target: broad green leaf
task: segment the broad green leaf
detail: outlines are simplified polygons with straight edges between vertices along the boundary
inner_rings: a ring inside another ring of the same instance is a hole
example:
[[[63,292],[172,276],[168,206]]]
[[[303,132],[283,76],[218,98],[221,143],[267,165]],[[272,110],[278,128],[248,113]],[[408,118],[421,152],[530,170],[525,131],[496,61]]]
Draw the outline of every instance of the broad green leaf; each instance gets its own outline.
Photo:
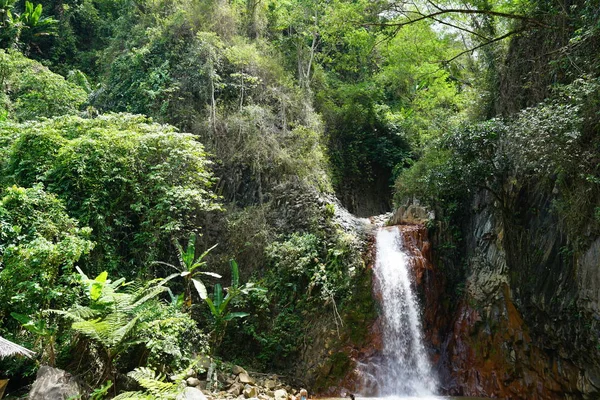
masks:
[[[251,314],[244,312],[233,312],[228,314],[227,314],[224,319],[228,321],[229,321],[235,318],[242,318],[247,316]]]
[[[205,285],[200,281],[196,279],[192,279],[192,281],[200,297],[200,298],[204,300],[208,298],[207,290],[206,289]]]
[[[105,283],[108,277],[108,273],[107,271],[103,271],[102,273],[98,275],[95,279],[95,281]]]

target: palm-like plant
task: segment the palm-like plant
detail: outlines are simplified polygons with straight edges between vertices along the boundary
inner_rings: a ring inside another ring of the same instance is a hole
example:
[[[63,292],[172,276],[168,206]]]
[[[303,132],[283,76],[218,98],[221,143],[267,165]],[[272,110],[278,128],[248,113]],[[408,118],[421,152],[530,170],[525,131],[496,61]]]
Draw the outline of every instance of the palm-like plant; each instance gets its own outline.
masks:
[[[113,281],[109,280],[105,271],[93,279],[88,278],[81,270],[77,268],[87,289],[89,304],[85,306],[77,304],[66,310],[48,310],[72,321],[71,329],[93,341],[103,350],[105,358],[105,370],[98,382],[102,382],[114,374],[114,359],[130,347],[142,343],[135,333],[143,325],[142,316],[156,303],[150,301],[167,290],[166,283],[178,275],[175,274],[163,279],[152,280],[143,285],[125,282],[123,278]]]
[[[202,300],[205,300],[208,296],[206,287],[204,283],[199,277],[203,275],[218,278],[222,278],[219,274],[212,272],[200,270],[206,265],[205,256],[218,245],[216,244],[204,252],[198,257],[196,257],[196,249],[195,245],[197,237],[196,233],[191,233],[185,250],[176,240],[174,243],[178,253],[178,257],[180,265],[179,267],[169,263],[158,261],[156,263],[167,265],[179,271],[179,276],[183,277],[185,281],[185,290],[184,303],[187,308],[191,307],[192,301],[192,292],[191,287],[193,286]]]
[[[0,0],[0,38],[8,42],[9,47],[21,41],[28,43],[33,42],[37,37],[50,35],[54,33],[58,22],[56,19],[49,17],[42,17],[42,4],[38,4],[34,7],[33,3],[26,0],[24,12],[19,15],[11,12],[15,2],[14,0]]]
[[[247,295],[252,292],[266,293],[266,289],[258,286],[251,282],[240,286],[239,266],[235,260],[230,260],[232,277],[231,286],[224,290],[220,284],[214,284],[213,298],[206,297],[205,300],[208,305],[214,320],[214,328],[212,333],[213,339],[213,349],[216,350],[219,346],[223,338],[225,331],[228,322],[236,318],[242,318],[250,315],[246,312],[231,312],[227,309],[232,300],[242,295]],[[224,296],[224,291],[227,294]]]

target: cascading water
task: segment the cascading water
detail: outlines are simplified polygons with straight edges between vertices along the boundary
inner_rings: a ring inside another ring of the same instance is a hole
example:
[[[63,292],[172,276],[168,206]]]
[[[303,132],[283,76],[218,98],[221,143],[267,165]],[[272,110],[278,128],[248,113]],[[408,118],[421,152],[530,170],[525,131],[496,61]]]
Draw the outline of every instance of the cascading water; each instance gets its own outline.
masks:
[[[380,297],[381,307],[382,351],[380,355],[359,366],[360,375],[362,375],[365,394],[381,396],[432,396],[435,392],[437,383],[431,369],[421,337],[421,327],[418,303],[413,292],[413,275],[409,269],[411,256],[405,252],[401,233],[398,227],[379,228],[376,238],[376,260],[374,275]]]

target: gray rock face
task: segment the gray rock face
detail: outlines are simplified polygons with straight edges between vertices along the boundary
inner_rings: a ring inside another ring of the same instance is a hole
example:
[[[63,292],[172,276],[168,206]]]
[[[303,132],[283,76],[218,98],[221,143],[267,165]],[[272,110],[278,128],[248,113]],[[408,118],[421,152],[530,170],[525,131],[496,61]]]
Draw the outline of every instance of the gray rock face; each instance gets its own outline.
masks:
[[[47,366],[42,366],[38,371],[36,379],[29,394],[29,400],[65,400],[71,397],[75,397],[80,396],[83,392],[81,387],[72,375],[65,371]]]
[[[204,394],[203,392],[196,388],[190,387],[186,387],[183,393],[183,397],[182,400],[207,400],[207,398]]]

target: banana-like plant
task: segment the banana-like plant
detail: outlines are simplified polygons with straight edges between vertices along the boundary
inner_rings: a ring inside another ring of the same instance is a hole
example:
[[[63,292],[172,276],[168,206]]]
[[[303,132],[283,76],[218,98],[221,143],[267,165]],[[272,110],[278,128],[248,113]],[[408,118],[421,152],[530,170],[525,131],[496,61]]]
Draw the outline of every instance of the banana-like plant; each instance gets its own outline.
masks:
[[[184,306],[189,309],[192,303],[192,286],[195,288],[200,298],[204,301],[208,296],[206,286],[200,278],[201,275],[210,276],[216,278],[222,278],[218,273],[200,270],[207,265],[204,259],[217,245],[216,244],[204,252],[198,257],[195,256],[196,250],[195,244],[197,237],[196,233],[191,233],[188,240],[188,243],[185,249],[176,241],[174,243],[178,253],[179,267],[172,264],[160,261],[154,263],[166,265],[179,271],[179,276],[183,277],[185,281],[185,287]]]
[[[222,341],[225,331],[228,322],[236,318],[242,318],[250,315],[246,312],[231,312],[227,309],[232,300],[242,295],[247,295],[252,292],[266,293],[267,289],[257,286],[252,281],[240,286],[239,266],[233,258],[230,262],[232,278],[231,286],[224,290],[220,284],[214,284],[213,298],[207,297],[205,300],[209,307],[212,316],[214,320],[214,328],[212,333],[213,343],[213,350],[216,351]],[[224,296],[224,291],[227,294]]]
[[[29,44],[34,41],[37,37],[50,35],[54,34],[58,21],[50,17],[42,17],[43,5],[38,3],[34,8],[34,4],[29,1],[25,0],[25,9],[20,15],[10,11],[14,8],[15,0],[0,0],[0,43],[4,41],[6,46],[11,47],[21,42]]]

